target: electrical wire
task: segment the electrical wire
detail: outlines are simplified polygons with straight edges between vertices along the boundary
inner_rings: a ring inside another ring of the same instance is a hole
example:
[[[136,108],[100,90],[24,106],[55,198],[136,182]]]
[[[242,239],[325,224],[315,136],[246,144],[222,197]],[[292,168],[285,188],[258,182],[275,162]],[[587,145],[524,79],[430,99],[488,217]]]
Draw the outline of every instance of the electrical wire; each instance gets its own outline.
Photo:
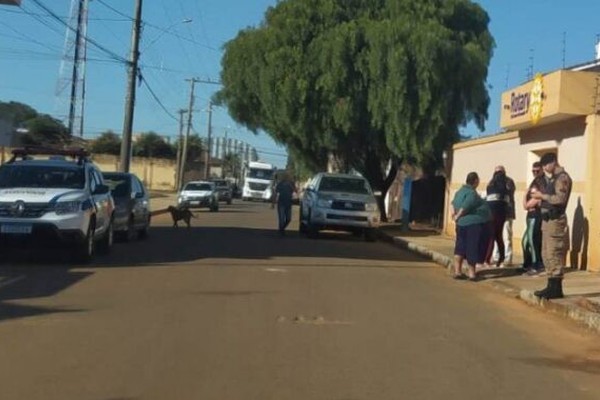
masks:
[[[126,14],[122,12],[110,5],[105,2],[106,1],[100,0],[96,0],[96,1],[112,11],[117,14],[129,20],[129,21],[133,21],[134,19],[133,17]]]
[[[46,14],[36,13],[31,12],[29,13],[24,11],[24,9],[18,10],[0,8],[0,12],[23,15],[37,16],[42,17],[46,17]],[[93,21],[120,22],[130,22],[130,19],[116,18],[88,18],[88,20]],[[63,16],[58,16],[62,19],[66,21],[70,18],[69,17]]]
[[[83,39],[101,51],[108,55],[112,58],[125,64],[131,63],[123,57],[108,49],[93,39],[86,35]],[[72,27],[64,21],[55,13],[45,5],[39,0],[28,0],[36,4],[40,8],[50,15],[53,19],[59,22],[70,30],[76,33],[76,29]]]
[[[142,84],[143,83],[146,88],[147,88],[151,95],[158,104],[169,117],[178,122],[178,118],[171,113],[162,102],[159,97],[158,97],[150,86],[149,84],[142,74],[138,75]]]

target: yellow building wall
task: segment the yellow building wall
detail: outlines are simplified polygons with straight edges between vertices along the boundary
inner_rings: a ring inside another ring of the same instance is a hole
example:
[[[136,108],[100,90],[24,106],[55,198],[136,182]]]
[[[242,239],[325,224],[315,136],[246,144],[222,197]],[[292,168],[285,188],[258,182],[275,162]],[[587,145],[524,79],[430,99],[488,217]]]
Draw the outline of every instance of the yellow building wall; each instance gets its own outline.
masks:
[[[595,190],[585,182],[592,182],[589,175],[594,154],[600,154],[600,140],[593,141],[595,153],[590,148],[591,139],[598,135],[597,128],[600,124],[591,124],[589,118],[581,117],[520,131],[509,132],[481,139],[477,139],[456,144],[453,148],[451,157],[449,195],[444,227],[445,233],[454,237],[455,227],[450,217],[449,205],[456,191],[463,185],[468,173],[473,171],[478,173],[481,181],[478,191],[483,194],[496,166],[503,165],[508,175],[515,181],[516,187],[515,199],[516,205],[516,218],[513,224],[513,251],[517,254],[521,254],[521,238],[525,228],[526,213],[522,206],[522,200],[532,178],[531,164],[539,159],[542,154],[550,150],[557,151],[559,162],[571,176],[574,184],[567,211],[571,231],[569,235],[574,248],[582,247],[581,230],[587,223],[591,228],[596,226],[592,221],[592,215],[599,214],[594,220],[600,222],[600,209],[591,208],[594,201],[593,193],[597,193],[595,203],[600,202],[600,186]],[[600,267],[600,253],[594,258],[588,248],[589,265],[591,270]],[[600,236],[600,225],[596,231]],[[600,180],[600,172],[596,180]],[[592,259],[598,260],[592,264]]]
[[[130,171],[138,176],[144,183],[147,188],[151,190],[174,190],[175,186],[175,179],[176,163],[174,160],[151,158],[133,157],[130,164]],[[95,164],[99,167],[101,171],[117,171],[119,166],[119,157],[110,155],[99,155],[95,154],[90,157]]]

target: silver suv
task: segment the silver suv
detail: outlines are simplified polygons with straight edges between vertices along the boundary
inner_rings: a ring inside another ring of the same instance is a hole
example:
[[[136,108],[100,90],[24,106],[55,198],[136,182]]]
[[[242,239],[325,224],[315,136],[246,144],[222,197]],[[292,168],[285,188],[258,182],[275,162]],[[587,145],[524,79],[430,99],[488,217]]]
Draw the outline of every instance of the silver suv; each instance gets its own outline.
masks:
[[[356,235],[364,235],[366,240],[371,241],[375,239],[375,229],[380,225],[380,215],[374,194],[368,182],[363,177],[349,174],[338,174],[320,173],[314,176],[306,188],[300,201],[300,208],[299,229],[301,233],[306,233],[310,236],[315,236],[323,229],[350,231]]]
[[[108,186],[104,184],[101,172],[88,158],[88,153],[81,149],[69,150],[59,150],[27,147],[22,149],[14,149],[12,158],[0,167],[0,246],[43,246],[54,247],[58,244],[68,247],[77,261],[90,262],[96,249],[102,253],[108,253],[113,243],[113,221],[114,203]],[[50,157],[37,158],[41,155]]]

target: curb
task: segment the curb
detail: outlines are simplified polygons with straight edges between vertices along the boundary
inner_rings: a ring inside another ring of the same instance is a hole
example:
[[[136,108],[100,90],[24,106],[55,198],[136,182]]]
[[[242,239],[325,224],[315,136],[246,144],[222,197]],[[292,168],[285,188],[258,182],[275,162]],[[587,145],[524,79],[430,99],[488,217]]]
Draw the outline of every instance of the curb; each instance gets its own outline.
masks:
[[[400,237],[394,237],[378,230],[379,239],[402,249],[411,251],[412,252],[436,263],[448,269],[451,269],[453,265],[453,259],[441,253],[431,250],[424,246],[418,245],[410,241]]]
[[[488,280],[487,283],[495,289],[508,297],[521,300],[528,304],[557,314],[566,317],[575,321],[600,334],[600,313],[591,311],[577,304],[568,303],[557,301],[542,300],[535,296],[533,291],[519,288],[507,282],[501,281]],[[441,253],[432,250],[424,246],[418,245],[404,238],[391,236],[382,231],[378,231],[378,235],[381,240],[402,249],[410,251],[424,258],[432,261],[444,267],[448,270],[452,270],[453,259]],[[572,298],[578,298],[586,301],[583,297],[575,296]]]

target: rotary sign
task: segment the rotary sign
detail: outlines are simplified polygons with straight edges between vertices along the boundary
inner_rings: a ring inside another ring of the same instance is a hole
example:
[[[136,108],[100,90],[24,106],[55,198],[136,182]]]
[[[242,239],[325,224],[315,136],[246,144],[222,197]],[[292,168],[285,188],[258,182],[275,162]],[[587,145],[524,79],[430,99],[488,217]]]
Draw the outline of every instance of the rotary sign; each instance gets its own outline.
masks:
[[[532,87],[529,92],[521,93],[515,92],[511,93],[510,112],[510,118],[516,118],[529,114],[531,123],[535,125],[539,122],[542,116],[543,104],[543,76],[538,73],[534,78]]]

